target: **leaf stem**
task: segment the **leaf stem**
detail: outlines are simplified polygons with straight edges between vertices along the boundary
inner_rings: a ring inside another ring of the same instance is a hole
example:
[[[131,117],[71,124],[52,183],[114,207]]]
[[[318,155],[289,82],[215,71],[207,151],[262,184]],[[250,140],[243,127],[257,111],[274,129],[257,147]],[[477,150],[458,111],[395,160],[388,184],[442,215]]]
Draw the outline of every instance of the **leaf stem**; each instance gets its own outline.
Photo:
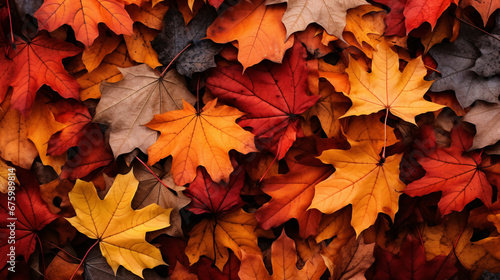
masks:
[[[39,244],[41,253],[43,269],[43,273],[45,273],[46,269],[45,259],[44,258],[44,254],[43,250],[42,243],[38,235],[39,234],[35,234],[37,240]]]
[[[8,13],[9,20],[10,26],[11,40],[13,48],[15,48],[14,37],[12,23],[11,11],[10,10],[9,0],[6,0]]]
[[[189,47],[193,44],[191,43],[190,43],[176,55],[167,66],[161,74],[160,77],[163,78],[166,72],[177,58]]]
[[[73,279],[79,269],[82,265],[89,252],[91,251],[93,247],[99,243],[99,240],[95,240],[97,241],[89,248],[84,256],[76,269],[70,279],[71,280]]]
[[[385,160],[386,156],[387,137],[387,121],[389,112],[389,108],[387,107],[386,106],[386,111],[384,123],[384,145],[382,155],[382,159]]]

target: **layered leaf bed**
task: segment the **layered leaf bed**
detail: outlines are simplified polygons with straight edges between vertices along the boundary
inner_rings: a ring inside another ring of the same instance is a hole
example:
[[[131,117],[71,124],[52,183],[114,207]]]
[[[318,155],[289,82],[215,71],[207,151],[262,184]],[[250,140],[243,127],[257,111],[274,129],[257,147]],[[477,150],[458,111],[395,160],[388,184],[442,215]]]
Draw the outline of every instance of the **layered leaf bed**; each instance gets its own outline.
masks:
[[[497,279],[500,271],[500,207],[498,187],[500,180],[500,2],[493,0],[407,0],[250,0],[162,0],[44,0],[32,1],[0,0],[0,279],[466,279]]]

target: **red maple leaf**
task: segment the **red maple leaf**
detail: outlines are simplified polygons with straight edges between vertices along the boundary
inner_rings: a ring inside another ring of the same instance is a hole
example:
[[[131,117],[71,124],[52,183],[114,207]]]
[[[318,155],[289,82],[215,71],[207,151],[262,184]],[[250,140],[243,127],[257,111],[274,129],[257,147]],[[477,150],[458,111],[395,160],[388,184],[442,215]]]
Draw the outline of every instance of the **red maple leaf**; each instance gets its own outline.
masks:
[[[26,262],[35,249],[38,237],[38,232],[51,222],[56,219],[59,215],[52,214],[41,197],[39,185],[36,179],[32,176],[30,171],[19,168],[15,171],[15,175],[20,182],[21,186],[15,185],[16,192],[12,195],[0,193],[0,254],[0,267],[4,267],[11,258],[7,255],[10,251],[10,245],[15,247],[15,255],[22,255]],[[14,236],[15,243],[12,243],[10,236]],[[15,230],[13,235],[10,226],[14,225],[13,229]]]
[[[472,145],[473,137],[460,126],[454,128],[451,133],[451,146],[448,148],[437,148],[425,156],[417,159],[419,164],[425,169],[426,173],[424,177],[409,184],[403,192],[411,196],[422,196],[429,193],[441,191],[442,195],[438,205],[442,215],[446,215],[454,211],[461,211],[470,202],[477,198],[487,205],[491,204],[493,191],[486,175],[487,173],[492,181],[498,181],[499,174],[494,165],[490,163],[489,159],[485,160],[481,158],[481,154],[478,151],[466,152]]]
[[[223,101],[246,113],[238,123],[241,127],[252,127],[252,133],[258,138],[256,143],[276,154],[279,159],[283,158],[295,140],[299,129],[299,116],[318,101],[319,96],[307,96],[307,80],[308,72],[305,61],[306,51],[298,39],[293,48],[286,53],[282,64],[267,62],[248,68],[243,75],[242,65],[233,65],[226,67],[219,66],[212,71],[206,85],[210,92]]]
[[[398,255],[394,255],[384,250],[377,246],[374,253],[376,260],[375,274],[373,279],[385,279],[404,280],[411,279],[415,280],[442,279],[450,279],[457,271],[457,269],[447,256],[438,256],[429,261],[426,260],[425,251],[421,241],[408,235],[405,242],[402,246]]]
[[[80,87],[77,81],[67,73],[62,64],[62,59],[67,57],[74,56],[83,50],[72,44],[49,37],[47,33],[43,32],[32,40],[27,42],[20,40],[16,40],[16,49],[10,48],[7,54],[0,53],[0,103],[5,98],[6,92],[10,85],[13,89],[13,93],[11,101],[12,107],[27,116],[31,109],[38,89],[43,85],[47,85],[57,92],[65,98],[70,98],[79,99],[79,91]]]
[[[243,205],[243,202],[239,195],[244,183],[245,172],[242,168],[238,168],[233,171],[230,177],[229,183],[214,183],[204,168],[197,168],[197,176],[193,182],[189,186],[189,187],[184,193],[193,200],[187,207],[188,210],[196,214],[211,213],[215,214],[231,210]]]
[[[47,154],[53,156],[61,155],[70,148],[78,145],[79,142],[94,129],[98,129],[97,124],[92,123],[92,118],[86,106],[81,103],[74,100],[63,100],[56,103],[54,107],[57,111],[54,115],[57,122],[67,125],[60,131],[52,135],[48,143],[48,147]]]
[[[307,158],[299,161],[293,157],[299,150],[292,150],[286,155],[289,172],[283,175],[279,175],[263,180],[262,185],[262,190],[273,198],[269,202],[263,205],[256,213],[256,218],[263,229],[267,229],[278,226],[293,218],[297,219],[299,226],[299,232],[302,238],[306,238],[317,233],[318,228],[321,217],[321,213],[316,209],[307,210],[311,203],[314,195],[316,184],[327,178],[335,171],[331,165],[326,165],[316,158]]]

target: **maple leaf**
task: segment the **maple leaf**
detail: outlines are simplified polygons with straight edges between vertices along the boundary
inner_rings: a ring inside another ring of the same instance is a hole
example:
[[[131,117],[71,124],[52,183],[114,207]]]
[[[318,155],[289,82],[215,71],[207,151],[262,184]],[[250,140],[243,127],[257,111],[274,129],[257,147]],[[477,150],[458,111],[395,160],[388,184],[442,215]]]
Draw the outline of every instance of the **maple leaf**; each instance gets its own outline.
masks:
[[[178,55],[175,61],[177,71],[182,75],[190,77],[196,72],[202,72],[216,65],[212,57],[223,48],[211,41],[202,39],[206,36],[206,29],[213,21],[217,15],[214,9],[208,5],[204,5],[187,25],[184,24],[184,20],[182,14],[175,8],[169,8],[164,18],[164,25],[163,30],[152,42],[152,46],[157,52],[159,56],[159,61],[165,65],[168,65]]]
[[[364,230],[375,223],[378,213],[386,213],[392,220],[398,208],[398,199],[405,185],[399,178],[399,165],[402,155],[395,155],[382,159],[379,154],[379,150],[368,142],[357,142],[351,141],[351,150],[328,150],[323,152],[319,158],[324,163],[333,165],[336,170],[330,177],[316,185],[314,197],[309,209],[314,208],[324,213],[333,213],[352,203],[352,219],[351,224],[358,235]]]
[[[202,255],[206,256],[213,260],[216,266],[222,271],[229,257],[228,249],[231,249],[241,261],[243,252],[254,254],[261,253],[257,243],[257,238],[261,230],[258,229],[257,222],[254,215],[246,212],[241,209],[237,209],[230,212],[226,212],[222,215],[205,219],[195,225],[189,233],[190,237],[185,252],[189,259],[191,265],[197,262]]]
[[[286,29],[280,21],[285,11],[285,7],[281,5],[265,6],[265,0],[259,0],[254,2],[243,1],[225,11],[207,28],[207,38],[217,43],[227,43],[236,40],[238,49],[238,60],[243,66],[243,70],[266,59],[280,64],[286,50],[293,46],[293,37],[286,40]]]
[[[207,103],[201,112],[197,112],[190,104],[184,101],[184,109],[165,113],[154,117],[146,126],[152,129],[159,130],[161,135],[157,142],[148,148],[148,164],[152,165],[162,158],[173,155],[172,170],[175,183],[181,185],[192,182],[196,176],[196,168],[201,165],[205,167],[208,173],[215,182],[223,181],[228,182],[230,174],[233,170],[228,154],[229,150],[234,149],[244,154],[256,151],[253,135],[236,124],[235,120],[244,115],[235,108],[227,106],[216,107],[216,100]]]
[[[483,34],[473,41],[474,45],[478,48],[481,54],[477,59],[474,66],[471,70],[483,77],[488,77],[500,74],[500,68],[498,64],[500,63],[500,59],[496,52],[496,51],[500,46],[500,14],[495,17],[496,23],[495,27],[491,33]]]
[[[213,182],[207,173],[204,168],[199,168],[195,179],[189,186],[186,192],[187,196],[192,199],[191,203],[186,209],[196,214],[210,213],[214,213],[214,214],[226,212],[236,208],[240,207],[244,204],[243,201],[239,195],[244,184],[245,172],[240,168],[235,169],[231,174],[229,182],[227,184],[220,184]]]
[[[496,125],[500,119],[500,104],[489,104],[485,102],[478,101],[472,109],[464,116],[463,121],[465,121],[474,124],[476,128],[476,134],[474,135],[473,144],[470,148],[472,150],[482,148],[491,145],[495,144],[500,138],[500,131],[496,130]]]
[[[376,2],[389,6],[391,10],[387,18],[388,30],[392,31],[387,35],[393,35],[404,36],[414,29],[415,29],[425,22],[428,22],[431,26],[432,30],[435,26],[438,19],[445,10],[449,7],[451,3],[458,2],[454,0],[440,0],[431,2],[419,0],[414,1],[408,0],[377,0]],[[397,27],[400,23],[401,27]],[[404,20],[404,27],[402,25]]]
[[[432,83],[423,79],[427,72],[421,58],[414,59],[409,62],[401,74],[399,70],[398,55],[388,47],[390,46],[383,42],[378,45],[378,51],[373,53],[372,72],[368,74],[357,61],[351,60],[349,66],[346,70],[349,76],[349,80],[351,84],[350,93],[343,93],[352,100],[353,105],[344,116],[365,115],[377,112],[381,110],[387,110],[407,122],[415,124],[415,116],[426,112],[433,111],[443,108],[443,106],[424,100],[423,96]]]
[[[43,94],[39,94],[29,115],[25,117],[16,110],[11,107],[9,109],[10,94],[2,104],[0,115],[0,128],[3,132],[0,136],[0,155],[5,159],[11,161],[16,165],[26,169],[30,168],[35,158],[39,155],[43,163],[51,166],[55,169],[57,173],[61,173],[61,167],[65,161],[66,156],[58,157],[47,156],[48,141],[52,134],[63,128],[63,124],[57,122],[54,117],[47,104],[47,99]]]
[[[267,0],[266,4],[268,5],[286,2],[287,4],[287,9],[283,17],[282,21],[286,28],[287,32],[286,39],[295,32],[305,30],[308,24],[312,23],[316,23],[323,27],[329,34],[337,37],[338,38],[343,38],[342,33],[346,23],[346,16],[347,10],[362,5],[370,4],[363,0],[349,0],[345,1],[341,0],[330,1],[320,0]]]
[[[465,7],[472,6],[478,11],[481,16],[482,22],[485,27],[487,23],[489,18],[496,10],[500,8],[500,3],[494,0],[487,0],[477,1],[469,0],[465,0],[460,3],[460,7]]]
[[[161,30],[163,26],[163,19],[169,7],[168,5],[161,2],[155,5],[151,2],[147,2],[146,4],[141,6],[133,5],[129,5],[125,7],[131,18],[135,22],[141,22],[146,26],[153,29]]]
[[[93,183],[77,180],[73,189],[68,195],[76,213],[75,217],[66,219],[82,233],[93,239],[97,239],[99,243],[101,252],[115,273],[120,265],[137,275],[142,276],[142,270],[146,268],[152,268],[158,265],[165,264],[158,249],[144,240],[147,231],[153,231],[169,226],[170,209],[163,209],[154,203],[140,210],[133,210],[130,204],[139,184],[133,175],[133,170],[125,175],[118,175],[103,201],[99,198]]]
[[[90,72],[97,68],[101,63],[106,56],[111,53],[117,48],[121,41],[121,37],[108,30],[103,27],[99,28],[99,29],[99,35],[92,45],[88,47],[83,51],[82,56],[82,61],[89,73]]]
[[[51,213],[41,197],[38,183],[29,171],[21,169],[14,169],[15,177],[19,179],[21,186],[15,184],[15,194],[11,195],[0,193],[0,240],[2,245],[0,245],[0,251],[5,252],[0,257],[1,265],[2,269],[11,259],[7,254],[11,251],[10,246],[15,245],[15,255],[22,255],[26,261],[35,250],[38,237],[38,232],[59,216]],[[11,227],[7,226],[14,224],[15,232],[14,238],[15,243],[11,243]],[[9,199],[9,197],[15,197],[15,200]]]
[[[51,109],[55,111],[54,117],[56,121],[64,125],[64,127],[57,132],[51,135],[48,143],[47,154],[52,156],[64,154],[71,147],[77,146],[80,141],[93,130],[97,129],[96,124],[92,124],[92,118],[87,107],[81,103],[74,100],[62,100],[53,105]]]
[[[375,247],[375,243],[369,244],[365,243],[364,237],[362,234],[359,238],[355,238],[354,231],[348,240],[339,240],[335,237],[327,247],[322,249],[320,253],[333,279],[338,279],[342,280],[349,279],[355,279],[364,277],[366,270],[372,265],[375,260],[373,253]],[[340,228],[337,232],[341,233]],[[348,231],[351,232],[352,228]]]
[[[9,178],[9,173],[8,169],[13,167],[8,165],[0,158],[0,192],[2,193],[6,193],[8,192]],[[14,181],[17,184],[19,184],[19,182],[17,178],[15,178]]]
[[[457,269],[451,261],[445,256],[440,256],[436,257],[430,261],[426,261],[424,248],[419,240],[408,235],[405,242],[402,246],[399,254],[395,255],[382,249],[378,246],[375,251],[375,255],[378,260],[376,264],[374,279],[446,279],[450,279],[457,271]]]
[[[62,169],[60,176],[61,180],[67,178],[73,180],[84,177],[98,168],[108,165],[109,163],[113,161],[113,155],[110,147],[108,141],[105,140],[104,136],[98,126],[91,126],[81,141],[77,144],[78,152],[75,156],[68,160],[66,162]]]
[[[321,276],[326,269],[326,267],[319,254],[315,255],[307,261],[301,270],[297,269],[296,265],[297,261],[297,253],[295,243],[292,239],[287,236],[284,230],[283,230],[279,238],[274,241],[271,247],[271,261],[273,273],[271,277],[265,268],[261,254],[249,254],[244,251],[241,266],[238,275],[242,280],[258,279],[269,280],[294,279],[300,279],[319,280]]]
[[[312,116],[317,116],[321,124],[321,127],[328,137],[341,137],[342,134],[340,122],[339,118],[346,113],[351,104],[350,100],[342,94],[335,91],[330,83],[326,82],[319,82],[319,94],[320,98],[316,104],[306,111],[306,119],[310,120]]]
[[[293,48],[287,52],[282,64],[277,64],[265,62],[248,69],[242,75],[242,67],[238,65],[232,65],[228,67],[219,66],[212,71],[210,76],[207,80],[206,85],[210,92],[221,100],[247,113],[238,123],[241,127],[252,127],[252,132],[257,138],[257,143],[276,154],[279,159],[283,158],[295,140],[299,126],[299,116],[318,101],[319,96],[307,96],[306,92],[307,84],[307,70],[305,62],[306,51],[297,41]]]
[[[6,55],[0,54],[0,73],[8,73],[0,77],[0,102],[3,101],[7,90],[10,85],[13,89],[11,104],[14,109],[19,110],[25,117],[29,114],[37,92],[44,84],[49,86],[65,98],[71,98],[78,99],[79,86],[75,79],[67,73],[62,64],[62,59],[68,57],[76,55],[83,50],[71,44],[49,37],[44,31],[42,33],[29,42],[21,41],[16,41],[17,49],[10,48]]]
[[[384,33],[386,27],[384,23],[384,19],[386,14],[383,9],[370,5],[363,5],[349,10],[346,17],[347,22],[344,31],[352,33],[354,39],[346,34],[344,34],[345,40],[352,45],[356,46],[365,53],[368,57],[372,57],[372,50],[376,49],[381,37]]]
[[[80,95],[81,100],[93,99],[97,99],[101,98],[101,93],[99,89],[100,85],[104,81],[111,83],[117,82],[123,79],[123,75],[118,68],[123,68],[130,67],[135,65],[128,55],[126,47],[124,43],[121,43],[113,52],[106,56],[96,69],[90,72],[84,74],[76,79],[81,86]]]
[[[141,163],[134,161],[132,165],[134,171],[134,175],[139,182],[139,186],[132,202],[132,208],[136,209],[140,209],[154,203],[165,209],[171,208],[170,219],[170,227],[150,234],[151,239],[163,233],[173,236],[183,236],[182,225],[182,220],[179,211],[192,201],[183,193],[185,187],[175,185],[170,171],[171,167],[171,160],[167,160],[162,167],[158,164],[149,168],[155,173],[153,174]],[[157,179],[160,178],[162,182],[168,186],[168,189]]]
[[[299,161],[294,158],[298,151],[294,149],[288,153],[286,158],[289,172],[283,175],[279,175],[263,180],[261,190],[272,197],[270,201],[257,210],[256,217],[260,225],[263,229],[267,229],[278,226],[293,218],[297,219],[301,237],[306,238],[311,235],[315,235],[321,217],[321,213],[315,209],[307,210],[313,198],[316,184],[326,179],[334,172],[331,166],[325,165],[315,158],[304,159]]]
[[[195,100],[185,85],[184,78],[172,69],[163,77],[144,64],[136,66],[127,68],[118,68],[124,76],[123,80],[113,84],[102,82],[101,89],[102,97],[97,107],[94,122],[104,123],[111,127],[110,142],[115,158],[122,154],[130,152],[137,147],[144,152],[158,139],[158,133],[144,126],[154,115],[180,109],[182,100],[194,104]]]
[[[439,202],[438,207],[443,216],[455,211],[462,211],[465,206],[474,199],[479,198],[485,205],[490,205],[492,198],[492,188],[488,182],[485,172],[492,168],[489,161],[482,161],[480,152],[463,153],[469,149],[472,144],[472,136],[466,132],[463,128],[457,127],[451,131],[451,146],[448,148],[438,148],[424,157],[417,159],[420,165],[426,170],[426,174],[423,178],[408,184],[404,192],[411,196],[419,196],[433,192],[442,191],[442,196]]]
[[[75,32],[76,39],[81,42],[87,47],[91,46],[99,34],[98,25],[101,22],[105,24],[116,34],[122,34],[129,35],[133,34],[132,20],[126,11],[123,2],[115,0],[103,0],[105,1],[89,0],[84,1],[76,0],[70,0],[66,1],[56,0],[46,0],[42,6],[33,14],[38,21],[39,28],[47,30],[50,32],[65,24],[70,25]]]
[[[84,270],[84,275],[90,279],[109,280],[121,279],[134,280],[139,280],[143,279],[148,280],[160,280],[165,278],[157,274],[154,270],[148,269],[144,270],[140,277],[127,270],[120,266],[116,272],[111,268],[106,259],[102,254],[99,247],[93,247],[88,253],[87,257],[85,258],[83,266]]]
[[[437,69],[442,76],[434,73],[430,77],[437,80],[432,85],[431,90],[435,91],[454,90],[460,105],[464,108],[468,107],[477,100],[482,100],[493,103],[499,103],[498,99],[499,93],[497,89],[500,85],[500,77],[496,76],[488,78],[481,77],[472,70],[481,53],[473,43],[481,33],[472,27],[462,24],[460,28],[460,32],[456,41],[452,43],[446,42],[434,46],[429,50],[429,54],[437,61]]]
[[[139,63],[145,63],[153,69],[157,67],[162,65],[158,60],[158,55],[151,45],[151,41],[156,38],[159,32],[156,30],[147,27],[140,23],[136,23],[138,24],[134,24],[133,31],[133,35],[124,35],[124,39],[127,46],[128,53],[133,60]]]

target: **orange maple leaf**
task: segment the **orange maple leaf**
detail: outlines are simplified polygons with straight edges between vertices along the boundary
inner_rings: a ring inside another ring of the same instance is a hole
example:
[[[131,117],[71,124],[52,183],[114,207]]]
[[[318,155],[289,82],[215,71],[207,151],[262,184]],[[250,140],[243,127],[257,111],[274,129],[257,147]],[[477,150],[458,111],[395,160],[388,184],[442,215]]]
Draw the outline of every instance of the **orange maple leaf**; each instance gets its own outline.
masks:
[[[213,22],[207,30],[207,38],[217,43],[226,43],[237,40],[238,44],[238,59],[245,69],[260,62],[265,59],[278,63],[282,63],[281,62],[286,50],[292,47],[294,42],[293,37],[286,40],[286,31],[281,19],[285,11],[285,7],[281,5],[266,6],[264,0],[260,0],[253,2],[247,1],[243,1],[227,10]]]
[[[126,10],[122,1],[112,0],[68,0],[64,1],[58,0],[46,0],[42,6],[33,14],[38,21],[39,28],[47,30],[50,32],[65,24],[70,25],[75,32],[76,39],[82,42],[86,47],[90,46],[99,35],[98,24],[102,22],[108,26],[112,31],[119,35],[120,34],[133,35],[133,22]]]
[[[244,154],[256,151],[253,134],[238,126],[235,121],[244,114],[238,110],[228,106],[215,107],[217,99],[207,103],[200,113],[187,102],[183,103],[184,109],[157,115],[145,126],[161,132],[161,136],[147,151],[149,156],[148,164],[152,165],[161,159],[173,155],[172,171],[176,185],[182,185],[192,182],[196,176],[196,168],[201,165],[205,167],[214,182],[223,181],[228,182],[230,174],[233,170],[228,154],[229,150],[234,149]]]
[[[46,33],[43,33],[28,42],[20,40],[16,42],[16,50],[10,48],[6,56],[0,55],[0,73],[7,73],[0,76],[0,103],[5,98],[6,90],[10,85],[13,89],[13,93],[11,101],[11,108],[18,110],[25,116],[29,115],[32,106],[38,89],[44,84],[49,86],[65,98],[79,98],[79,85],[76,80],[67,73],[62,64],[62,59],[67,57],[74,56],[83,50],[72,44],[49,37]]]

